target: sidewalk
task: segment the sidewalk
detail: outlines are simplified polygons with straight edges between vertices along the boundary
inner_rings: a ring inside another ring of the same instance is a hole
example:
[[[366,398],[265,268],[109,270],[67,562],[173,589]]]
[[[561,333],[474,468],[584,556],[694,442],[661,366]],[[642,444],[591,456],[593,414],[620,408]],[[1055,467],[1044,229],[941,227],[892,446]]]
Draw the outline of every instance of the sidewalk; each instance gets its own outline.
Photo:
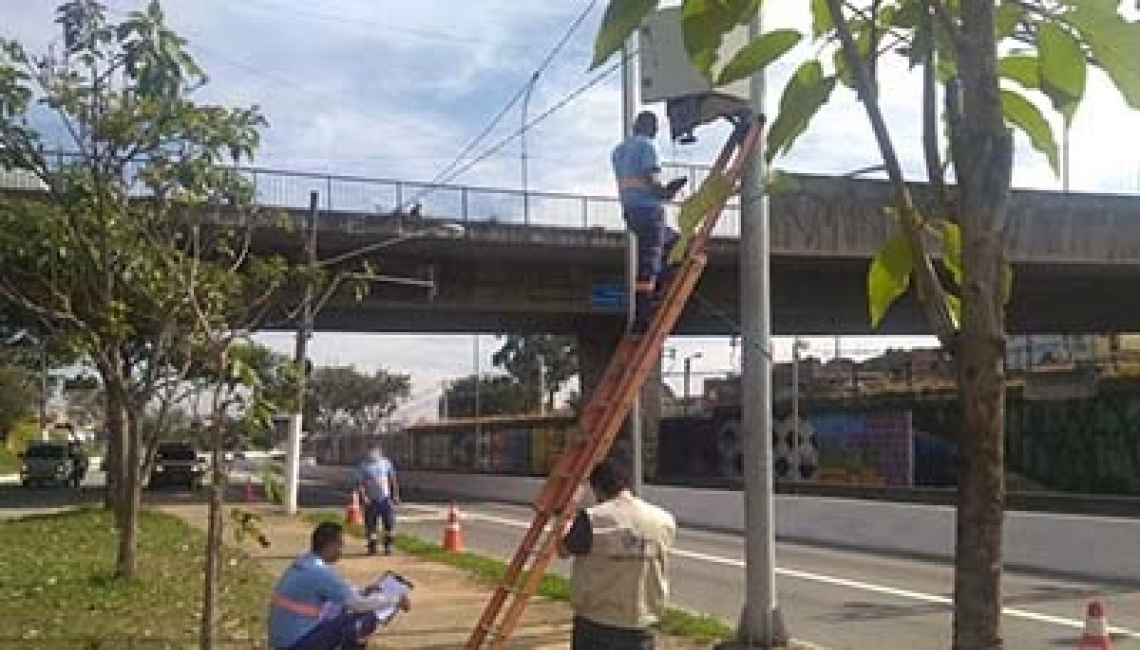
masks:
[[[412,611],[398,616],[389,627],[374,636],[370,647],[406,650],[454,650],[462,648],[493,591],[490,585],[474,580],[461,570],[398,553],[388,557],[365,557],[360,539],[349,539],[345,558],[336,566],[347,579],[354,584],[364,584],[385,570],[393,570],[407,577],[415,584]],[[532,600],[508,647],[517,650],[564,650],[569,647],[571,611],[566,604],[537,598]],[[247,543],[244,550],[260,560],[273,575],[279,575],[291,561],[307,549],[311,526],[298,519],[278,514],[268,507],[255,508],[265,517],[265,528],[272,545],[268,550]],[[200,528],[206,528],[206,510],[203,505],[179,505],[162,508]],[[699,646],[683,641],[661,638],[658,643],[659,650],[696,650]]]

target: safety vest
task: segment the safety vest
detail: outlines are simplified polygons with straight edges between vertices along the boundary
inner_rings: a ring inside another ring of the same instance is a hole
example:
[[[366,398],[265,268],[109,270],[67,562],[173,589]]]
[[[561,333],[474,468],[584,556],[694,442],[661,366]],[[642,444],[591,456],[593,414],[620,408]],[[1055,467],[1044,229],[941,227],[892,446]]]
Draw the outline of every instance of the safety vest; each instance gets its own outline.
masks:
[[[615,498],[586,510],[593,531],[590,553],[574,558],[571,601],[576,614],[597,624],[626,629],[645,629],[657,623],[667,604],[668,590],[668,554],[676,535],[675,519],[664,510],[640,500],[627,491]]]

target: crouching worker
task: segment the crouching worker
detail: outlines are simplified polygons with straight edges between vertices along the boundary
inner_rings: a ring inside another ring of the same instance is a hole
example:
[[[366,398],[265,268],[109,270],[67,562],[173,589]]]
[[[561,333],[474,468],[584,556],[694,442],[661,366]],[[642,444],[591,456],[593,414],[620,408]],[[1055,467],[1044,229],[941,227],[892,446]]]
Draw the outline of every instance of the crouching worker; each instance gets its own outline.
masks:
[[[368,590],[360,592],[344,580],[332,567],[341,557],[344,543],[342,525],[332,522],[322,522],[312,533],[310,551],[293,562],[276,584],[271,598],[268,626],[270,647],[276,650],[353,650],[365,648],[369,637],[381,623],[377,611],[397,607],[407,612],[411,604],[405,596],[393,597]]]

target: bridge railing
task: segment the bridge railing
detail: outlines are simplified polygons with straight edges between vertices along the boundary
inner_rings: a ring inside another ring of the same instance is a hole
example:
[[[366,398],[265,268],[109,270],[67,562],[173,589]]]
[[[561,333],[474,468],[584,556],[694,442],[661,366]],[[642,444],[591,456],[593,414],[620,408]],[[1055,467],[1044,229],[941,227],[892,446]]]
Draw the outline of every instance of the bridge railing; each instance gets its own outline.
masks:
[[[614,197],[449,184],[432,184],[390,179],[283,170],[255,167],[241,167],[234,170],[247,178],[254,190],[255,202],[265,206],[298,209],[308,209],[311,192],[318,192],[321,210],[330,212],[393,215],[418,203],[423,216],[466,222],[500,223],[527,226],[621,231],[625,229],[619,202]],[[26,190],[44,189],[43,183],[24,172],[0,170],[0,188]],[[738,207],[730,203],[715,232],[716,236],[737,237],[739,232]],[[685,175],[691,178],[691,187],[702,181],[706,174],[705,169],[694,165],[668,165],[666,175]],[[75,160],[70,154],[55,154],[62,165]],[[675,217],[677,206],[671,205],[668,212]]]

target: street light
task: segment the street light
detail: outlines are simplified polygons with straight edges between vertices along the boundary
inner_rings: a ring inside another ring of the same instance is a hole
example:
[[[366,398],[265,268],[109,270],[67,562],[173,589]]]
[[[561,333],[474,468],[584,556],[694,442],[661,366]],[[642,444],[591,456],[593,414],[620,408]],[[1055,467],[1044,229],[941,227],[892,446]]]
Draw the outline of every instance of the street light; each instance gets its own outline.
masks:
[[[702,358],[704,354],[697,352],[685,357],[683,363],[683,410],[683,416],[686,417],[689,415],[690,389],[691,367],[692,360]]]
[[[799,372],[800,352],[808,349],[808,344],[797,336],[793,341],[792,351],[791,410],[793,445],[792,445],[794,464],[792,475],[794,480],[799,478],[800,428],[799,403]]]
[[[313,333],[315,316],[325,305],[345,278],[381,282],[393,282],[434,287],[434,281],[358,273],[337,273],[321,297],[314,302],[314,289],[311,277],[304,283],[301,310],[296,336],[295,357],[294,361],[298,374],[295,412],[290,415],[288,440],[286,454],[285,508],[288,514],[296,514],[298,505],[301,441],[303,430],[304,401],[307,381],[307,344]],[[467,232],[463,226],[453,223],[445,223],[403,234],[392,239],[370,245],[324,260],[317,260],[317,216],[320,196],[315,191],[310,194],[309,222],[305,245],[306,263],[311,270],[333,266],[407,241],[426,237],[453,238],[461,237]]]

